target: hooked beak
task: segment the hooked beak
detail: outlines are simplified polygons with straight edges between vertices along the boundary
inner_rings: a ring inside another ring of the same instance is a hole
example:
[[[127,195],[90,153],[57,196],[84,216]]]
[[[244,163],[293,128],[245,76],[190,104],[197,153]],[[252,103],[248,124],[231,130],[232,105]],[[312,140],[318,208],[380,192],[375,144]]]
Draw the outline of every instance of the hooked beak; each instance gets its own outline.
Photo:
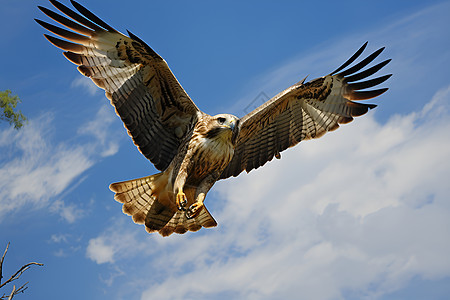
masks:
[[[236,123],[233,119],[228,125],[231,130],[234,131],[234,130],[236,126]]]

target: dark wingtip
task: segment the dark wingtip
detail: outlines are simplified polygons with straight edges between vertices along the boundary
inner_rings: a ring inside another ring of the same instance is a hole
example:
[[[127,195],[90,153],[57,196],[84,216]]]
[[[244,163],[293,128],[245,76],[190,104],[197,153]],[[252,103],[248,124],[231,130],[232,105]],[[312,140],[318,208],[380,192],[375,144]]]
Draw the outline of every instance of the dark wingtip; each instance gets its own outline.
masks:
[[[69,42],[52,36],[44,33],[44,37],[52,44],[57,47],[66,51],[69,51],[77,53],[82,53],[85,48],[81,45]]]
[[[140,41],[140,39],[135,35],[127,29],[128,30],[126,30],[129,37],[138,41]]]
[[[359,82],[351,83],[348,85],[350,89],[354,90],[352,91],[359,90],[360,90],[373,87],[382,83],[389,79],[392,75],[393,74],[388,74],[377,78],[365,81]]]
[[[55,7],[61,10],[60,7],[65,7],[65,5],[64,5],[58,1],[54,0],[49,0],[50,3]]]
[[[387,88],[383,88],[381,89],[366,91],[358,91],[352,92],[349,98],[351,100],[365,100],[373,98],[378,96],[384,93],[389,89]]]
[[[53,31],[49,29],[50,27],[51,29],[52,25],[46,22],[39,19],[35,19],[37,18],[33,19],[41,26],[46,29],[49,30],[49,31],[54,33]]]
[[[354,74],[356,72],[362,69],[372,62],[373,61],[381,54],[384,49],[384,47],[377,50],[358,63],[351,67],[335,75],[345,77],[348,75]]]
[[[350,109],[350,113],[352,117],[356,117],[361,116],[367,113],[369,110],[374,108],[378,106],[374,104],[364,104],[351,101],[348,104],[348,105]],[[344,118],[344,122],[346,121]]]
[[[148,53],[152,55],[152,57],[162,59],[160,55],[158,54],[149,46],[141,39],[134,34],[128,30],[126,30],[129,37],[135,41],[139,43],[143,46],[144,46]]]
[[[337,69],[330,73],[330,75],[333,75],[339,72],[348,66],[352,63],[360,56],[367,46],[368,42],[367,40],[350,58],[339,67]]]
[[[85,7],[79,3],[73,0],[70,0],[71,3],[78,11],[80,13],[84,16],[89,20],[102,27],[108,31],[111,32],[117,32],[117,30],[116,30],[97,16]]]
[[[63,53],[63,54],[68,60],[77,65],[81,65],[82,64],[82,60],[81,55],[68,51],[64,52]]]
[[[352,82],[364,79],[374,74],[380,70],[385,66],[392,60],[390,59],[388,59],[376,65],[358,73],[345,77],[345,81],[348,82]]]

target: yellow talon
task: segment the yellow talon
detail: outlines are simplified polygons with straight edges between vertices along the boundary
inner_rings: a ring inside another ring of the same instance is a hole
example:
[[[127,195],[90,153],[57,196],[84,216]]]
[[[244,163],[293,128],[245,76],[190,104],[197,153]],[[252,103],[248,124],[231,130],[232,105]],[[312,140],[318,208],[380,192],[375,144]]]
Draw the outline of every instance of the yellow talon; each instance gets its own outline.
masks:
[[[185,194],[181,191],[180,190],[177,194],[176,199],[176,203],[179,210],[186,210],[185,205],[186,207],[187,202],[187,198]]]
[[[201,211],[204,206],[203,202],[199,201],[190,206],[188,210],[186,212],[186,216],[189,220],[190,219],[197,217]]]

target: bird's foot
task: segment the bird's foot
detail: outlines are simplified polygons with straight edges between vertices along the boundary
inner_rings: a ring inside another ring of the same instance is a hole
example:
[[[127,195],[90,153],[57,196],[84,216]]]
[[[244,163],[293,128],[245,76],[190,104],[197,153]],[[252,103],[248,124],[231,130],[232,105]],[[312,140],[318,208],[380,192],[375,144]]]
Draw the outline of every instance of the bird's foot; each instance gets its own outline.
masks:
[[[176,198],[176,202],[178,209],[178,210],[187,211],[186,207],[187,203],[187,198],[185,194],[181,191],[177,193]]]
[[[192,219],[198,216],[204,206],[203,202],[199,201],[190,206],[186,211],[185,214],[187,218],[188,219]]]

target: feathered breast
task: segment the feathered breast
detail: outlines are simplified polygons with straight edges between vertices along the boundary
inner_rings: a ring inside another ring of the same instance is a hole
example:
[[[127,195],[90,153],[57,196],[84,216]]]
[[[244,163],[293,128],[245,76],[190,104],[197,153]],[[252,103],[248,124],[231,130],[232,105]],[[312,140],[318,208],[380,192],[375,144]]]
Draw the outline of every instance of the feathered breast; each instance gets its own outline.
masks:
[[[202,179],[209,175],[209,174],[216,173],[220,174],[232,159],[234,152],[234,148],[231,142],[231,135],[228,137],[225,132],[223,135],[219,134],[212,138],[199,134],[194,134],[193,138],[192,138],[190,147],[192,151],[191,168],[188,176],[195,178]]]

